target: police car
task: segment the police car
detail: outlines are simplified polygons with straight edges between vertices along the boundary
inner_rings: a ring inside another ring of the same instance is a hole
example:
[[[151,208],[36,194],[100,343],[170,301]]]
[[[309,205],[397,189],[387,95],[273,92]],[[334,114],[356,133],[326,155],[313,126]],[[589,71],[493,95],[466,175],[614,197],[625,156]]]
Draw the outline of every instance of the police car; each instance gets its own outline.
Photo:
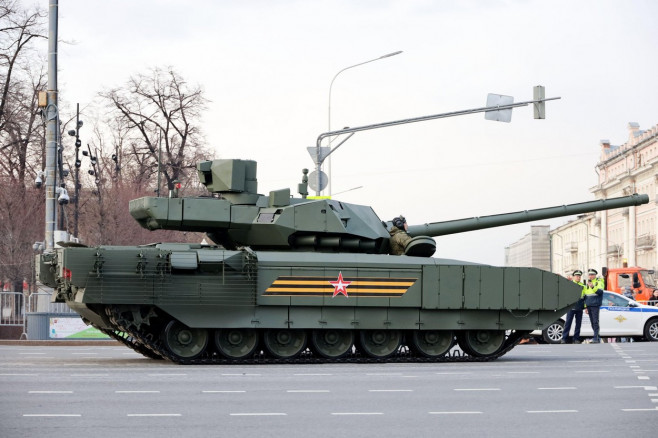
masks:
[[[600,334],[601,338],[610,337],[628,337],[641,338],[648,341],[658,341],[658,306],[644,305],[614,292],[604,291],[602,305],[600,309]],[[532,336],[548,343],[560,343],[567,315],[563,315],[560,319],[554,322],[541,331],[537,330],[531,333]],[[580,334],[582,338],[593,337],[593,332],[588,315],[584,311]],[[574,318],[570,334],[572,337],[575,324]]]

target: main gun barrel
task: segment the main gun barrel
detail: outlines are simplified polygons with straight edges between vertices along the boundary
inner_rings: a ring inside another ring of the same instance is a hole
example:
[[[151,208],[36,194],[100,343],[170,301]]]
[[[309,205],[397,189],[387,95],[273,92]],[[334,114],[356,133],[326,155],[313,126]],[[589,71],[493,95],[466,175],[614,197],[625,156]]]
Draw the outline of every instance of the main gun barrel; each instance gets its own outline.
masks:
[[[408,234],[412,236],[438,236],[452,234],[533,221],[572,215],[646,204],[650,201],[647,194],[634,194],[629,196],[552,207],[495,215],[469,218],[416,225],[409,225]]]

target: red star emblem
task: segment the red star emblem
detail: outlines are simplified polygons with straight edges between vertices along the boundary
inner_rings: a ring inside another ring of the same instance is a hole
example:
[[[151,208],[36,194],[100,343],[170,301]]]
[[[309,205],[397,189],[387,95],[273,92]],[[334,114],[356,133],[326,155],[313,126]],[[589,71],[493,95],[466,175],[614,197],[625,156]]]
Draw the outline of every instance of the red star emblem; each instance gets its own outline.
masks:
[[[343,272],[339,272],[338,280],[334,281],[329,281],[329,283],[333,285],[335,289],[332,298],[338,295],[338,294],[342,294],[346,297],[348,297],[347,290],[346,292],[346,287],[350,285],[352,281],[347,281],[343,280],[342,273]]]

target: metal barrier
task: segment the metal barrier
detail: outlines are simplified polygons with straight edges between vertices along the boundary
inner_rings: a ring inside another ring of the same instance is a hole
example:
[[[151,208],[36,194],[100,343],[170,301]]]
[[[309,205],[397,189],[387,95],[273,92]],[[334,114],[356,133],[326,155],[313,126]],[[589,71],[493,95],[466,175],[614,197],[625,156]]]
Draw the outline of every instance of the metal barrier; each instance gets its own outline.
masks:
[[[0,294],[0,325],[7,326],[21,326],[24,324],[25,308],[25,298],[22,292],[16,292],[2,291]]]
[[[19,339],[28,339],[28,333],[30,338],[44,339],[47,335],[48,329],[48,322],[50,317],[67,318],[79,318],[79,315],[68,307],[65,303],[51,303],[51,297],[52,293],[46,292],[35,292],[27,296],[21,292],[0,291],[0,326],[11,327],[20,327],[22,331]]]

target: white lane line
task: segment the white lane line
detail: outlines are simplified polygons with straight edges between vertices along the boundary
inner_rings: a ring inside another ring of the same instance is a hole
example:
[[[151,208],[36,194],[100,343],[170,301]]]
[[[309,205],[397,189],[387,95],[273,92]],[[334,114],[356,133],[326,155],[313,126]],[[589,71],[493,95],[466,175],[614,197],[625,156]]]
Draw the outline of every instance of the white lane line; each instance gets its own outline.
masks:
[[[622,411],[627,412],[645,411],[658,411],[658,407],[654,407],[656,408],[637,409],[621,409]]]
[[[32,391],[28,391],[28,394],[71,394],[74,392],[72,391],[61,391],[55,390],[51,391],[45,390],[36,390]]]
[[[648,391],[654,391],[658,389],[658,388],[654,386],[634,385],[636,386],[615,386],[612,388],[617,389],[630,389],[639,388],[644,389]]]
[[[187,374],[185,373],[150,373],[152,374],[148,374],[148,376],[156,377],[160,377],[177,376],[175,377],[182,376],[187,376]]]
[[[441,375],[463,375],[472,374],[472,372],[437,372],[434,374]]]
[[[434,412],[428,412],[428,414],[437,415],[442,415],[461,414],[482,414],[482,412],[480,411],[436,411]]]
[[[288,390],[285,392],[290,393],[328,393],[331,391],[329,390]]]
[[[244,390],[203,390],[200,392],[205,393],[246,393],[246,391]]]
[[[370,389],[372,390],[368,390],[368,392],[413,392],[413,390],[409,389]]]
[[[566,362],[570,363],[595,363],[602,362],[599,360],[573,360],[569,361]]]
[[[132,394],[151,393],[160,393],[160,391],[158,390],[116,390],[115,393],[120,394]]]
[[[456,391],[498,391],[501,389],[499,388],[457,388],[452,390]]]
[[[383,413],[381,412],[339,412],[335,413],[331,413],[331,415],[341,416],[341,415],[345,416],[352,415],[383,415]]]
[[[128,417],[178,417],[182,416],[182,414],[176,413],[161,413],[145,414],[137,413],[135,414],[127,414]]]
[[[658,399],[651,399],[651,402],[654,403],[658,403]]]
[[[640,366],[638,365],[632,365],[634,366],[630,366],[630,368],[640,368]]]
[[[576,373],[606,373],[610,372],[610,370],[577,370]]]
[[[573,390],[578,389],[575,387],[541,387],[536,389],[540,390]]]
[[[389,373],[366,373],[366,375],[371,376],[397,376],[403,374],[399,372],[391,372]]]
[[[526,413],[576,413],[579,411],[577,410],[543,410],[539,411],[526,411]]]
[[[261,374],[257,374],[241,373],[225,373],[220,375],[225,376],[261,376]]]
[[[81,414],[23,414],[23,417],[81,417]]]
[[[37,376],[38,374],[19,373],[0,373],[0,376]]]
[[[20,355],[42,355],[47,354],[44,352],[21,352]]]
[[[108,374],[70,374],[70,377],[107,377],[110,375]]]
[[[507,373],[510,374],[538,374],[541,372],[535,371],[511,371]]]
[[[230,413],[230,416],[285,416],[288,414],[286,413]]]
[[[649,380],[651,379],[647,376],[637,376],[638,380]]]
[[[73,352],[72,355],[96,355],[99,353],[93,352]]]
[[[292,375],[296,376],[331,376],[334,374],[326,373],[299,373],[295,374]]]

